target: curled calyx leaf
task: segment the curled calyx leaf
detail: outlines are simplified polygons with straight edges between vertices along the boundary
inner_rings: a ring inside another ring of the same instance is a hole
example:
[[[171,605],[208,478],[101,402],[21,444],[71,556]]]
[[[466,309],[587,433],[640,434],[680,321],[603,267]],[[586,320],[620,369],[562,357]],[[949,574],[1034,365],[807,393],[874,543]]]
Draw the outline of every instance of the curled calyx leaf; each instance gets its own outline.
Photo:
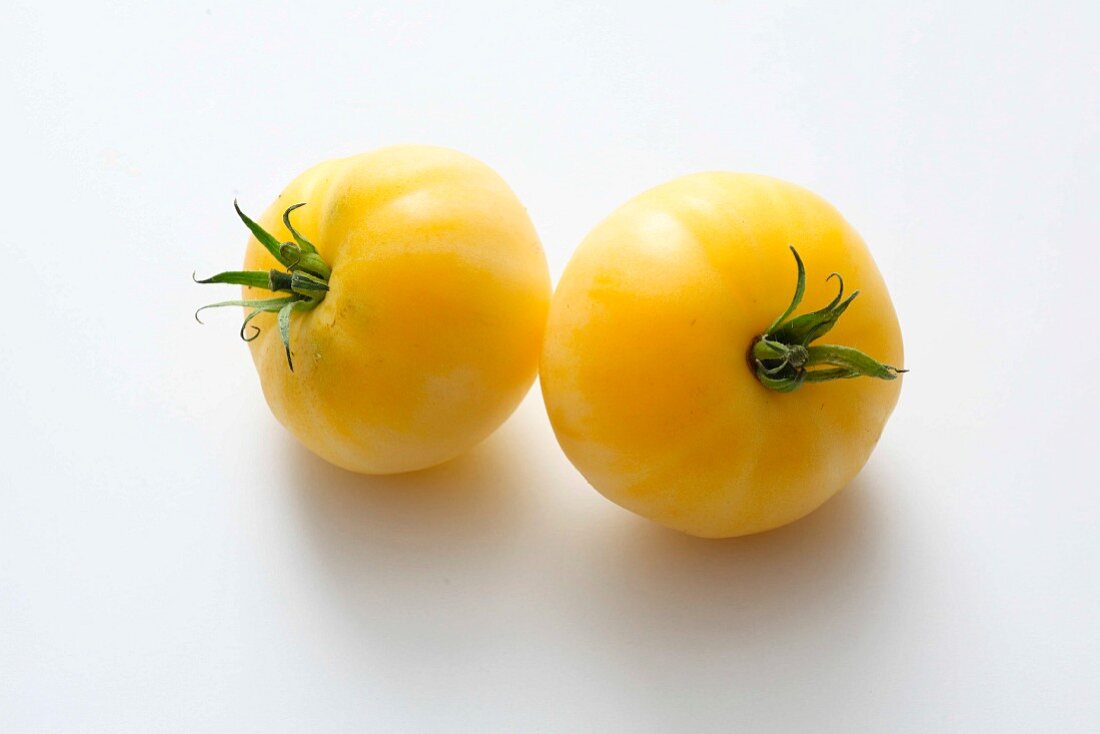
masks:
[[[204,279],[192,278],[200,284],[231,284],[263,289],[287,295],[270,298],[223,301],[205,306],[197,310],[194,317],[201,322],[197,314],[206,309],[229,306],[240,306],[250,309],[241,326],[240,336],[245,341],[251,341],[259,335],[260,328],[250,323],[258,314],[268,312],[277,314],[277,325],[286,353],[289,368],[294,371],[290,345],[290,317],[293,312],[313,309],[324,299],[329,289],[328,281],[331,274],[331,269],[311,242],[301,235],[291,222],[290,213],[306,204],[295,204],[284,211],[282,220],[293,238],[293,242],[281,242],[245,214],[234,200],[234,207],[239,217],[260,244],[283,266],[284,270],[274,269],[267,271],[226,271]],[[252,332],[245,333],[250,326]]]
[[[823,382],[838,379],[849,379],[864,376],[891,381],[906,370],[883,364],[863,352],[848,346],[811,343],[830,331],[858,295],[858,290],[844,298],[844,280],[837,272],[827,278],[838,280],[838,293],[828,305],[816,311],[792,317],[804,297],[806,278],[805,267],[796,249],[790,246],[798,268],[795,292],[789,307],[751,344],[750,360],[757,378],[765,387],[781,392],[792,392],[805,383]]]

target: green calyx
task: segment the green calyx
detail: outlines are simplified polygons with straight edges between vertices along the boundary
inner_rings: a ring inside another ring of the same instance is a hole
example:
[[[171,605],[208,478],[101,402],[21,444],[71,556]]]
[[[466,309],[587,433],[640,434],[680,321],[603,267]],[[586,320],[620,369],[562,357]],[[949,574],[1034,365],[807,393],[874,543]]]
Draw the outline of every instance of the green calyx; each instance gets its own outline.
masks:
[[[294,371],[289,341],[290,317],[292,312],[311,310],[323,301],[329,289],[328,280],[332,271],[311,243],[300,234],[291,223],[290,213],[306,204],[300,203],[287,208],[282,218],[294,241],[281,243],[261,226],[244,214],[234,200],[234,207],[239,217],[265,249],[284,267],[285,271],[274,269],[267,271],[226,271],[205,279],[194,281],[203,284],[232,284],[264,289],[288,295],[266,299],[232,300],[207,305],[195,311],[195,319],[202,323],[197,314],[206,309],[229,306],[241,306],[251,309],[242,323],[240,334],[243,341],[251,341],[259,335],[260,329],[253,324],[251,334],[245,334],[252,320],[261,313],[268,312],[277,313],[277,324],[286,352],[289,369]]]
[[[790,246],[797,265],[797,281],[794,295],[788,308],[758,337],[753,340],[750,350],[750,362],[757,378],[765,387],[780,392],[792,392],[804,384],[865,376],[891,381],[906,370],[883,364],[855,348],[837,345],[811,343],[831,330],[859,293],[855,291],[845,299],[843,277],[833,272],[827,279],[837,278],[838,294],[829,304],[820,310],[792,317],[804,296],[806,280],[805,267],[796,249]]]

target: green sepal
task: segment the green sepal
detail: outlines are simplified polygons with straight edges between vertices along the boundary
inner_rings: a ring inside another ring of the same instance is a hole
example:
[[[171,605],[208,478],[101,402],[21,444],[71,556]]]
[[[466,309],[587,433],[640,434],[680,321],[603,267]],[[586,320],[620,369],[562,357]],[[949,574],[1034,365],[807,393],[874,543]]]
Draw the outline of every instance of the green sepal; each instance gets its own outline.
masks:
[[[823,382],[838,379],[849,379],[861,376],[859,372],[842,368],[831,368],[833,369],[813,370],[809,370],[804,373],[804,382]]]
[[[250,342],[257,338],[261,332],[260,327],[253,326],[253,332],[250,336],[246,336],[245,332],[251,321],[257,316],[266,311],[259,309],[255,309],[246,316],[242,323],[239,334],[241,339],[246,342]]]
[[[755,341],[752,351],[753,358],[758,361],[785,359],[789,354],[789,348],[784,344],[772,341],[769,337],[763,337]]]
[[[291,276],[291,282],[290,287],[293,292],[312,298],[325,293],[329,290],[329,286],[324,280],[304,271],[296,271]]]
[[[278,298],[230,300],[204,306],[195,312],[195,319],[202,323],[198,315],[204,309],[228,306],[241,306],[251,309],[242,322],[239,336],[246,341],[253,341],[261,330],[253,325],[251,334],[246,333],[251,321],[261,313],[277,312],[277,324],[286,354],[289,368],[294,371],[290,344],[290,325],[292,312],[311,310],[321,303],[330,289],[328,281],[332,271],[311,242],[303,237],[292,225],[289,214],[305,203],[293,205],[283,212],[283,222],[294,238],[295,242],[281,242],[241,211],[235,200],[234,208],[241,220],[260,243],[287,271],[227,271],[203,280],[192,277],[197,282],[205,284],[231,284],[265,289],[289,294]]]
[[[243,213],[235,199],[234,202],[234,208],[239,217],[253,235],[268,252],[285,267],[289,267],[291,262],[284,257],[281,244],[275,237],[268,232],[260,225]]]
[[[233,284],[270,290],[277,290],[272,287],[269,271],[226,271],[204,279],[192,279],[198,284]]]
[[[290,317],[293,310],[308,310],[317,304],[302,300],[292,302],[288,303],[281,308],[278,313],[277,322],[281,338],[284,346],[289,368],[293,373],[294,369],[289,338]]]
[[[291,206],[284,211],[282,218],[285,226],[292,236],[303,253],[316,253],[317,251],[314,245],[297,231],[291,222],[289,214],[295,210],[306,205],[306,201]]]
[[[300,300],[300,296],[292,295],[280,298],[260,299],[230,300],[206,305],[198,309],[194,314],[195,318],[199,323],[204,323],[197,317],[200,312],[207,309],[231,306],[238,306],[245,307],[261,311],[271,312],[280,310],[285,305]]]
[[[805,292],[806,276],[804,264],[796,249],[791,244],[790,249],[795,259],[797,267],[797,272],[796,287],[794,295],[788,307],[765,331],[765,336],[771,335],[776,329],[778,329],[785,319],[791,315],[801,302]]]
[[[830,331],[852,302],[859,294],[858,290],[852,293],[848,298],[843,300],[844,286],[843,278],[838,273],[832,273],[827,280],[836,277],[838,281],[838,292],[831,303],[817,311],[795,317],[768,333],[771,338],[781,342],[807,344]]]
[[[838,293],[827,306],[817,311],[790,318],[801,302],[805,292],[805,266],[795,248],[791,246],[797,269],[795,293],[788,307],[750,347],[750,357],[757,379],[767,388],[780,392],[793,392],[805,382],[816,383],[863,376],[892,381],[905,370],[881,363],[855,348],[838,345],[814,345],[810,344],[831,330],[859,294],[858,289],[845,299],[843,278],[837,273],[831,274],[827,280],[836,277],[838,281]]]
[[[326,281],[331,275],[331,269],[318,253],[314,252],[305,252],[303,251],[294,269],[298,271],[303,271],[308,272]]]
[[[792,392],[800,386],[804,378],[804,373],[796,374],[793,379],[785,378],[775,378],[765,373],[758,367],[756,374],[758,380],[766,387],[778,392]]]
[[[304,252],[296,243],[286,242],[280,246],[280,252],[288,262],[287,267],[288,271],[305,271],[326,280],[331,276],[331,270],[327,264],[316,251],[310,252]]]
[[[278,312],[277,323],[279,331],[285,350],[289,368],[293,372],[293,364],[289,340],[289,325],[290,313],[295,303],[292,301],[283,306]]]
[[[886,380],[895,380],[899,373],[905,371],[881,363],[857,349],[850,347],[838,345],[814,345],[808,347],[809,357],[805,366],[810,367],[826,364],[865,376]]]

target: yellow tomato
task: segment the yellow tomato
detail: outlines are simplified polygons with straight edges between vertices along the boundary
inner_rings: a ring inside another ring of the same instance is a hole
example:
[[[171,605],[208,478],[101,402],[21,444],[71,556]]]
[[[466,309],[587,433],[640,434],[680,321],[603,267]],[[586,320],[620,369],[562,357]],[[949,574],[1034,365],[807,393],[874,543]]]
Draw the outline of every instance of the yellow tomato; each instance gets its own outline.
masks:
[[[553,297],[540,366],[541,386],[554,431],[567,456],[593,486],[613,502],[664,525],[703,537],[730,537],[763,531],[789,523],[814,510],[853,479],[869,457],[899,396],[898,370],[875,361],[900,365],[903,356],[900,329],[886,286],[862,239],[831,205],[807,190],[773,178],[748,174],[704,173],[679,178],[644,193],[622,206],[587,236],[568,265]],[[798,267],[792,245],[810,273],[804,296],[809,308],[832,307],[811,318],[835,349],[789,337],[810,322],[775,324],[791,300]],[[834,271],[862,295],[851,303],[835,298],[839,283],[825,280]]]
[[[363,473],[391,473],[420,469],[451,459],[486,437],[510,415],[534,380],[550,295],[550,281],[544,253],[526,210],[503,180],[486,165],[462,153],[437,147],[407,145],[320,163],[294,179],[256,224],[243,217],[255,233],[246,246],[245,273],[210,281],[243,283],[245,300],[272,300],[274,286],[283,285],[284,301],[298,299],[286,309],[288,350],[284,345],[275,313],[282,305],[263,307],[249,325],[260,329],[249,344],[266,399],[276,418],[310,449],[335,465]],[[274,270],[271,283],[258,287],[244,276]],[[263,235],[266,230],[284,248],[281,260]],[[283,267],[300,278],[293,287]],[[327,290],[313,281],[327,281]]]

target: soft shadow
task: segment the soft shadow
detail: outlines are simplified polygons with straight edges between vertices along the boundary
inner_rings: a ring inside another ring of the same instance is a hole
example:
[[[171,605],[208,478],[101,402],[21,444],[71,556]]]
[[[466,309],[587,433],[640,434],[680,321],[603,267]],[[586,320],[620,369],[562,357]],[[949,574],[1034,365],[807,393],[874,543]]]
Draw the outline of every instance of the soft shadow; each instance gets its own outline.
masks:
[[[410,473],[380,476],[355,474],[332,466],[299,446],[295,448],[289,469],[301,508],[303,520],[325,560],[338,567],[357,568],[364,564],[376,565],[382,555],[390,559],[428,554],[435,557],[467,553],[478,547],[506,541],[525,488],[519,469],[500,440],[481,444],[464,455],[436,467]]]
[[[695,662],[758,659],[773,646],[810,645],[852,645],[859,637],[862,622],[878,611],[888,584],[881,583],[889,572],[888,548],[876,504],[881,499],[876,476],[865,471],[853,483],[811,515],[791,525],[764,534],[725,540],[698,539],[643,522],[627,524],[592,548],[593,562],[601,566],[572,600],[577,614],[590,629],[592,644],[619,658],[622,669],[638,675],[661,677],[663,671],[682,669],[686,660]]]
[[[527,469],[517,457],[522,441],[513,424],[458,458],[423,471],[381,476],[357,474],[333,467],[297,446],[288,469],[304,537],[313,554],[310,573],[321,597],[319,609],[339,614],[351,635],[364,640],[382,638],[414,642],[418,637],[449,634],[443,625],[431,630],[443,608],[481,603],[485,596],[470,595],[471,590],[498,594],[499,578],[507,575],[508,552],[524,529],[532,492]],[[453,609],[463,616],[472,610]]]
[[[684,708],[727,699],[731,690],[760,692],[762,679],[795,681],[810,691],[821,668],[798,669],[799,661],[859,661],[850,651],[876,640],[866,635],[876,616],[889,616],[888,602],[898,591],[896,545],[890,541],[889,514],[881,511],[886,482],[872,467],[818,511],[790,526],[758,536],[720,541],[691,538],[610,507],[594,512],[595,501],[573,502],[552,493],[549,478],[561,477],[561,458],[529,449],[550,439],[541,406],[531,400],[499,432],[464,457],[424,472],[386,477],[359,476],[335,468],[297,448],[287,469],[307,554],[293,557],[311,592],[300,602],[306,628],[324,636],[327,654],[367,674],[383,668],[393,696],[417,696],[427,685],[472,696],[490,661],[504,666],[500,675],[522,675],[527,669],[519,655],[538,656],[537,670],[554,670],[558,654],[569,670],[591,677],[626,699],[659,731],[680,730]],[[455,671],[470,669],[469,686]]]

